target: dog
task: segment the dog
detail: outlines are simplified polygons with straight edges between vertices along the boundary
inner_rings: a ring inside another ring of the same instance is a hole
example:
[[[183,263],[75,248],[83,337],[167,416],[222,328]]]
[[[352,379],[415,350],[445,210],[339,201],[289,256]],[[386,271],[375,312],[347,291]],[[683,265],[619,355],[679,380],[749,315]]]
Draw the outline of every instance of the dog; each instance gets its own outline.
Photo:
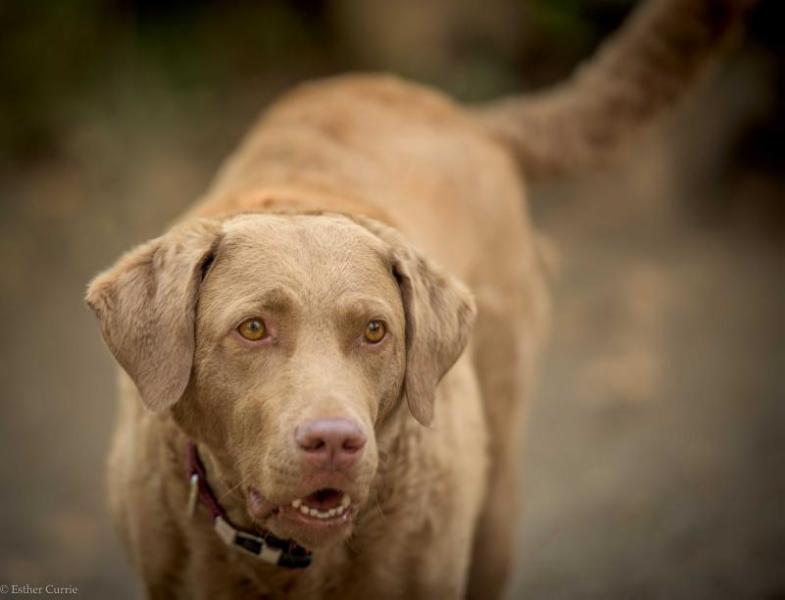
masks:
[[[89,284],[86,300],[99,319],[103,337],[120,366],[120,410],[109,460],[110,508],[150,598],[493,598],[501,596],[514,562],[521,427],[548,321],[547,274],[525,209],[525,180],[599,165],[635,131],[671,105],[703,71],[750,3],[739,0],[654,0],[643,5],[585,68],[554,92],[466,108],[435,91],[385,75],[349,75],[299,86],[270,108],[223,167],[208,192],[164,235],[137,247]]]

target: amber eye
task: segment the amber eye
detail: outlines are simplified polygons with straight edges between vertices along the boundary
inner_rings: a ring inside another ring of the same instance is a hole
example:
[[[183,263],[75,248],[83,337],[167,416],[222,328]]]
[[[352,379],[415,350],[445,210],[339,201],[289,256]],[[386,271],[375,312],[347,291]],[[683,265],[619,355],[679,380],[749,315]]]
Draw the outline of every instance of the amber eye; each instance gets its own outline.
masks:
[[[252,341],[257,341],[263,338],[268,334],[263,320],[259,318],[251,318],[242,322],[237,328],[237,330],[243,338]]]
[[[383,322],[378,320],[371,320],[367,325],[364,334],[365,340],[370,343],[379,343],[384,337],[386,332],[386,328]]]

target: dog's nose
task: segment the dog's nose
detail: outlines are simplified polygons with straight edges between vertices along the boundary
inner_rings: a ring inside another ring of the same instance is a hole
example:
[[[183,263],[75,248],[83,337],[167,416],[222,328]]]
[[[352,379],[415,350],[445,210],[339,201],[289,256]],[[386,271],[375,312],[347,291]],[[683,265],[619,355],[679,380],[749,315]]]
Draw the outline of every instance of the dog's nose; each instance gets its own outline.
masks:
[[[366,442],[366,437],[356,422],[346,419],[321,419],[304,422],[295,428],[295,440],[309,461],[315,466],[321,468],[335,468],[346,469],[356,463]]]

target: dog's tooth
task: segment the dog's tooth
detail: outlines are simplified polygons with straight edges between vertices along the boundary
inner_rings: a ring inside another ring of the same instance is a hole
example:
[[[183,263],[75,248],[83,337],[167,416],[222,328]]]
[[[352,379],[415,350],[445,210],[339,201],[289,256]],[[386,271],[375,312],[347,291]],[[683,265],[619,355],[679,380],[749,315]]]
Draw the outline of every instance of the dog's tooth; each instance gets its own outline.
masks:
[[[298,508],[301,506],[302,502],[302,500],[298,498],[298,499],[293,500],[292,503],[291,503],[294,508]]]
[[[307,515],[309,514],[309,510],[307,506],[303,505],[302,504],[299,508],[300,512],[305,515]]]
[[[341,500],[341,506],[345,508],[346,508],[351,504],[351,500],[348,494],[344,493],[344,494]]]
[[[335,510],[335,514],[338,515],[342,514],[345,511],[346,507],[345,508],[343,505],[339,506],[332,510]]]
[[[337,514],[337,509],[335,508],[333,508],[328,511],[328,517],[332,518],[333,517]]]
[[[317,516],[318,512],[317,510],[312,508],[309,512],[310,516]]]

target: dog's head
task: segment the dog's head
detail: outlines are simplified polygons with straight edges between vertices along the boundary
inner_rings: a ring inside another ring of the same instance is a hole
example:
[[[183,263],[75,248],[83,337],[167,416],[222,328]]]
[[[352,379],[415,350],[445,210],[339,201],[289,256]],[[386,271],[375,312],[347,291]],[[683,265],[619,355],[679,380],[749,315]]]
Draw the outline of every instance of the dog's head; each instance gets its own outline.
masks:
[[[255,523],[275,534],[314,548],[349,534],[356,511],[367,501],[377,465],[376,435],[403,405],[424,425],[432,419],[436,385],[464,350],[474,316],[474,304],[466,288],[421,257],[395,231],[378,223],[332,215],[276,215],[250,214],[219,221],[193,221],[134,250],[90,284],[86,300],[100,318],[103,335],[113,354],[135,383],[148,410],[171,411],[181,428],[207,450],[227,487],[237,486]]]

